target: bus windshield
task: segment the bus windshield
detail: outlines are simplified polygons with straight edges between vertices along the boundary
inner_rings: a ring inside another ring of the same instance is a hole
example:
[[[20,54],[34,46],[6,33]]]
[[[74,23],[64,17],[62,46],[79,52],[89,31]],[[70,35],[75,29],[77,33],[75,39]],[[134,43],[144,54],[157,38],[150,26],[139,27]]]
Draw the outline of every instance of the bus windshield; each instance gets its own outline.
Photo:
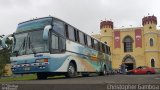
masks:
[[[44,52],[48,52],[49,50],[49,48],[48,41],[44,41],[43,38],[43,31],[45,26],[47,25],[51,25],[52,21],[52,18],[50,17],[45,17],[47,18],[42,18],[29,21],[21,23],[18,26],[16,32],[14,35],[14,39],[15,41],[13,47],[13,56],[18,55],[23,55],[37,53]]]
[[[15,42],[13,50],[13,52],[17,53],[19,55],[33,54],[34,52],[34,54],[37,53],[45,52],[49,52],[49,45],[47,40],[47,42],[43,40],[43,30],[37,30],[39,31],[26,32],[28,33],[24,32],[26,33],[15,34],[14,39],[15,37]]]

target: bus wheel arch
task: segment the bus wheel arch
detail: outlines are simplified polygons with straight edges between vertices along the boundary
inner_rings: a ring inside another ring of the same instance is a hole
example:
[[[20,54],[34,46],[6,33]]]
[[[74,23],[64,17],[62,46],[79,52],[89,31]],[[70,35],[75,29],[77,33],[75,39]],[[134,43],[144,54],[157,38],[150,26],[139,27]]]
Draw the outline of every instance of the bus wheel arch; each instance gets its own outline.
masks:
[[[74,64],[76,72],[77,72],[77,65],[75,61],[76,60],[71,60],[69,64],[72,63]]]
[[[103,76],[107,74],[107,68],[105,64],[104,64],[101,70],[100,75],[101,76]]]

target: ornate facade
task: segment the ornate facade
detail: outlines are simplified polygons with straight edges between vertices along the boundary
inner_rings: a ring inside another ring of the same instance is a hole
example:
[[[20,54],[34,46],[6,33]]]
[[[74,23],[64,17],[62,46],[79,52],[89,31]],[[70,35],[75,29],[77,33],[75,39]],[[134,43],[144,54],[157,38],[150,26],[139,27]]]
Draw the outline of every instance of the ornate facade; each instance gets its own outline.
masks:
[[[157,30],[157,18],[154,16],[147,16],[142,18],[142,27],[125,28],[119,29],[114,29],[113,26],[114,25],[112,21],[102,21],[100,24],[100,34],[94,35],[92,36],[94,37],[105,43],[111,47],[112,66],[113,66],[114,69],[118,69],[122,63],[124,63],[128,66],[127,69],[129,70],[139,66],[148,66],[156,68],[160,68],[160,30]]]

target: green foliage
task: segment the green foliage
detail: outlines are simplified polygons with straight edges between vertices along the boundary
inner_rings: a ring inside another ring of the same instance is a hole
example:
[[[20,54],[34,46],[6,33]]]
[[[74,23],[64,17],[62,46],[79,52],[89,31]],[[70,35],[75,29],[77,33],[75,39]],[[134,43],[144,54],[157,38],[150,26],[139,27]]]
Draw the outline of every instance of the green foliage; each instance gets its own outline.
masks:
[[[13,77],[3,78],[0,79],[0,85],[2,81],[2,83],[5,82],[19,81],[23,81],[32,80],[36,80],[37,78],[36,74],[24,74],[26,75],[18,76],[14,77],[13,75]],[[60,78],[58,79],[63,78],[66,76],[52,76],[47,78],[52,79],[57,79]]]
[[[37,76],[34,74],[28,74],[30,75],[26,75],[14,77],[2,78],[0,79],[0,83],[3,82],[7,82],[16,81],[20,81],[24,80],[22,81],[31,80],[36,80]]]
[[[11,47],[12,45],[12,40],[8,39],[7,38],[6,43],[8,46],[8,48],[3,48],[5,49],[0,50],[0,77],[3,73],[3,69],[5,65],[5,64],[10,63]]]

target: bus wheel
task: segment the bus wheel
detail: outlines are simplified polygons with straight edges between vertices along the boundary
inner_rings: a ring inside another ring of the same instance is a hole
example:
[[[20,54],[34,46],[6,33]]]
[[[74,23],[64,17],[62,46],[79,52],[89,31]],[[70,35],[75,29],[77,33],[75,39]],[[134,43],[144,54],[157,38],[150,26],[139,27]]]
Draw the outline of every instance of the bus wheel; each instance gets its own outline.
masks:
[[[100,72],[100,76],[103,76],[107,74],[106,70],[106,66],[104,66],[102,72]]]
[[[47,75],[44,74],[46,73],[37,73],[37,79],[40,80],[47,79]]]
[[[70,63],[68,67],[68,69],[66,75],[67,78],[76,77],[77,74],[75,66],[73,63]]]

